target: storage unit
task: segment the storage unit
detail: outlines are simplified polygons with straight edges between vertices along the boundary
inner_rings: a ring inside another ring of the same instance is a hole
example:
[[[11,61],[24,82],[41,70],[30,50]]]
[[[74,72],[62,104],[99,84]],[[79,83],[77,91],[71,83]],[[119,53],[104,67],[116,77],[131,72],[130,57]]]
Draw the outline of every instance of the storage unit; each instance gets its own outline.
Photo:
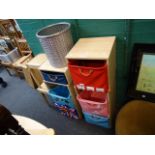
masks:
[[[70,51],[67,55],[69,69],[75,86],[77,91],[78,95],[77,97],[81,105],[83,113],[87,122],[94,124],[103,126],[107,128],[111,126],[115,113],[115,72],[116,68],[115,55],[115,51],[116,37],[112,36],[113,37],[106,37],[86,38],[82,38],[78,40],[78,41]],[[89,93],[95,92],[96,94],[103,93],[100,100],[98,100],[98,103],[92,104],[96,102]],[[90,121],[92,114],[96,118],[100,118],[102,124],[98,123],[97,119],[93,119],[93,121]],[[87,93],[89,94],[82,95],[81,93]],[[94,104],[99,104],[97,105]]]
[[[27,63],[27,67],[24,71],[25,75],[25,78],[29,85],[33,88],[39,88],[37,87],[41,85],[43,81],[39,68],[47,59],[46,55],[42,53],[43,54],[39,54],[32,59],[32,60]]]
[[[3,62],[6,63],[10,63],[14,62],[21,57],[20,56],[20,55],[17,48],[14,49],[8,53],[6,53],[0,54],[0,59],[2,62],[3,64]]]
[[[32,60],[27,63],[27,68],[24,69],[24,72],[25,78],[28,84],[33,88],[38,90],[45,100],[48,105],[50,105],[50,102],[48,98],[48,94],[47,96],[43,91],[42,93],[42,90],[46,90],[44,91],[48,90],[48,87],[44,84],[43,83],[43,79],[41,74],[39,68],[47,59],[46,54],[42,53],[40,54],[39,54],[32,59]]]
[[[43,84],[42,82],[41,86],[37,89],[41,92],[49,96],[53,103],[52,104],[55,108],[59,109],[59,111],[65,115],[69,116],[70,117],[77,118],[73,116],[76,112],[77,113],[79,118],[83,117],[82,116],[80,107],[76,99],[76,95],[75,92],[71,78],[70,74],[67,67],[60,68],[56,68],[50,65],[49,61],[47,59],[39,68],[40,71],[43,79]]]

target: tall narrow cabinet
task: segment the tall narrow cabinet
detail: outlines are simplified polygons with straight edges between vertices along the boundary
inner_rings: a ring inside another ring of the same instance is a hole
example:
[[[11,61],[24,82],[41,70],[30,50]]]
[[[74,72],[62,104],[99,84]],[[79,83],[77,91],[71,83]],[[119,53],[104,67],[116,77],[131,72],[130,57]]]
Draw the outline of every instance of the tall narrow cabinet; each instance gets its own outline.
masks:
[[[69,67],[72,77],[74,85],[77,91],[77,96],[80,91],[78,90],[78,86],[83,86],[83,84],[79,83],[79,85],[75,85],[77,84],[78,76],[76,80],[74,77],[74,72],[75,74],[79,71],[82,72],[84,71],[79,70],[78,67],[79,66],[80,69],[81,64],[83,65],[88,64],[85,62],[89,62],[92,63],[92,69],[94,64],[99,63],[105,63],[107,67],[107,78],[106,83],[108,84],[107,88],[107,92],[106,92],[108,100],[108,107],[109,111],[108,120],[108,127],[110,127],[112,123],[114,116],[115,112],[116,92],[115,83],[116,78],[115,74],[116,70],[116,48],[115,50],[116,44],[116,39],[115,35],[110,37],[103,37],[87,38],[83,38],[79,39],[72,49],[69,52],[66,57],[68,61],[68,65],[69,65],[73,62],[77,62],[75,63],[79,64],[75,67],[77,67],[74,71],[73,69]],[[99,77],[92,81],[92,86],[98,84],[99,86],[101,82],[102,84],[102,80],[98,81]],[[87,82],[91,76],[88,76],[83,83],[87,83]],[[100,90],[102,90],[97,88],[93,88],[88,91],[92,90],[93,91]],[[86,74],[82,73],[86,76],[89,74],[91,74],[91,70],[89,70]],[[86,89],[86,86],[81,89]],[[104,72],[101,74],[105,74]],[[91,83],[88,84],[91,85]]]

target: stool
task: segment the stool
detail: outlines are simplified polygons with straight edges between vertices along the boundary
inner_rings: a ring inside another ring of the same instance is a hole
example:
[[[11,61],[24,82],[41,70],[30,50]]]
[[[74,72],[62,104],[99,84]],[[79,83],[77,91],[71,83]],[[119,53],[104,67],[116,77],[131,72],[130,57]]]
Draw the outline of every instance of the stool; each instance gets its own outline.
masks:
[[[134,100],[129,102],[120,110],[120,111],[117,116],[116,120],[115,131],[116,129],[116,134],[121,135],[154,135],[155,133],[155,103],[153,103],[145,101],[138,100]]]
[[[18,119],[19,124],[29,133],[32,135],[54,135],[55,133],[54,129],[50,128],[48,128],[39,122],[30,118],[24,116],[14,115],[13,116],[17,121]]]

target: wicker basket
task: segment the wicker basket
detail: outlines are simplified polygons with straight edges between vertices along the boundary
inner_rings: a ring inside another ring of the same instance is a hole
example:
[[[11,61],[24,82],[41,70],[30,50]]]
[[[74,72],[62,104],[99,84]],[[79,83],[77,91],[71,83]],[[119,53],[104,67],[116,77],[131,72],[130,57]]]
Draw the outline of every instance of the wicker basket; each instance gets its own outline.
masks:
[[[73,46],[73,42],[71,33],[70,28],[70,24],[68,23],[62,22],[64,23],[59,23],[48,26],[42,29],[38,32],[37,32],[36,36],[37,36],[41,44],[43,49],[46,54],[49,61],[51,65],[58,68],[66,66],[67,63],[65,57],[69,51],[72,47]]]

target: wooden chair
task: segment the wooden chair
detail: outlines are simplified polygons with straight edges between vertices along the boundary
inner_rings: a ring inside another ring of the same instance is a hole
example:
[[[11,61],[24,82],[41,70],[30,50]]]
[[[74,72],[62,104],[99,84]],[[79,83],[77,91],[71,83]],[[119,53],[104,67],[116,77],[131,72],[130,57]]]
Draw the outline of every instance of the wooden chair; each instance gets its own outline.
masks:
[[[17,61],[12,64],[12,66],[14,69],[16,73],[16,75],[20,77],[23,76],[25,77],[25,73],[24,75],[25,72],[24,72],[27,67],[26,65],[33,57],[31,53],[33,52],[29,51],[30,52],[26,54],[28,55],[23,56],[17,60]]]
[[[17,46],[20,53],[22,57],[23,56],[27,53],[27,51],[31,51],[31,50],[26,40],[27,39],[21,38],[23,39],[18,38],[14,38],[14,42],[16,46],[16,48]],[[32,52],[31,53],[32,55]]]
[[[1,35],[5,36],[9,36],[11,38],[17,37],[18,38],[22,38],[23,37],[21,32],[16,28],[16,22],[12,19],[8,19],[2,20],[1,18],[0,23],[1,34],[2,32],[3,34]]]
[[[32,55],[30,50],[28,53],[27,51],[27,55],[23,56],[16,61],[12,63],[10,63],[0,62],[0,66],[1,65],[6,68],[6,69],[10,75],[14,75],[10,73],[10,70],[14,70],[12,71],[14,72],[16,76],[22,77],[24,74],[23,70],[27,67],[26,64],[28,62],[32,59]]]
[[[5,67],[10,75],[13,75],[10,72],[10,70],[13,70],[17,76],[23,76],[24,72],[24,70],[27,66],[25,65],[28,61],[32,59],[33,55],[31,50],[26,40],[27,39],[24,39],[22,34],[16,27],[16,22],[12,19],[8,19],[2,20],[1,18],[0,23],[0,27],[1,31],[0,32],[3,33],[1,37],[2,38],[4,39],[9,38],[13,46],[18,48],[18,50],[21,56],[18,60],[12,63],[8,63],[0,62],[1,65]]]

